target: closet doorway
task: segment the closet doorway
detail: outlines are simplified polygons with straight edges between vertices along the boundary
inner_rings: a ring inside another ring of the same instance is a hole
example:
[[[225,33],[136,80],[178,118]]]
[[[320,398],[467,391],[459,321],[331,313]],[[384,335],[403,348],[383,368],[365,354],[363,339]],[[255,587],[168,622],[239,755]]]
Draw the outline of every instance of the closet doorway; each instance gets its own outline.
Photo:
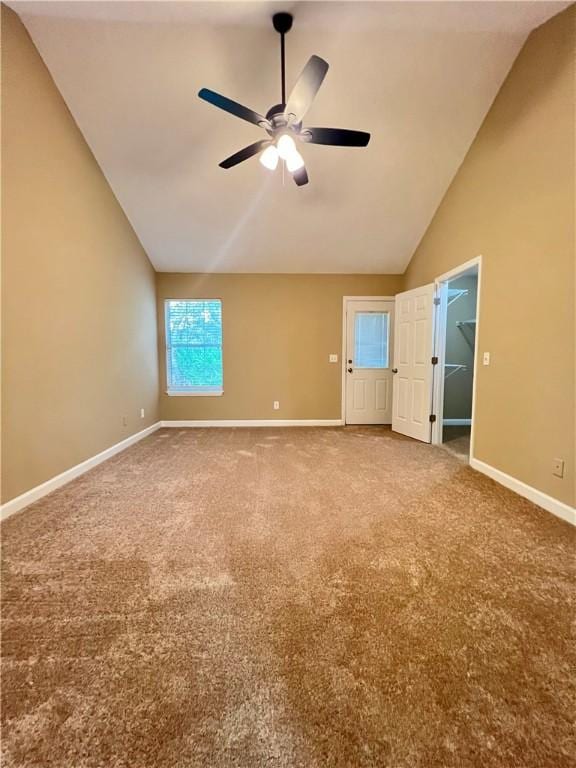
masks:
[[[436,294],[439,300],[436,344],[437,362],[435,367],[434,408],[436,419],[433,425],[432,443],[443,444],[445,448],[463,460],[469,461],[473,437],[474,383],[476,364],[479,283],[480,277],[480,260],[476,259],[437,279]]]

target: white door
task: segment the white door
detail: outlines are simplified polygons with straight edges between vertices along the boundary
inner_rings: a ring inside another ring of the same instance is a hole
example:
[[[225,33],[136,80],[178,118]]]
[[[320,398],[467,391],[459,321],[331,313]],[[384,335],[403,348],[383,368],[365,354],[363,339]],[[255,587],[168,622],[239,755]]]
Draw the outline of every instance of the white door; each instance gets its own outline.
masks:
[[[431,442],[431,424],[430,420],[432,399],[433,369],[432,361],[434,336],[434,284],[415,289],[396,295],[395,314],[396,322],[394,368],[392,430],[425,442]]]
[[[346,319],[347,339],[346,343],[345,420],[347,424],[390,424],[392,419],[392,375],[391,371],[393,328],[394,301],[376,300],[353,300],[346,303]]]

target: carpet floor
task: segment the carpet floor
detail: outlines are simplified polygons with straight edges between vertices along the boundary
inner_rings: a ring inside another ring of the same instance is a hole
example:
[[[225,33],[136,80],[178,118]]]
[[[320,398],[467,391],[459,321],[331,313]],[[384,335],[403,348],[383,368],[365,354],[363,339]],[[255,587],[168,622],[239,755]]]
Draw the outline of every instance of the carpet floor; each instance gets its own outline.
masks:
[[[478,474],[449,453],[393,434],[388,428],[161,430],[2,524],[2,767],[7,768],[453,768],[573,768],[576,646],[569,632],[574,610],[574,528]]]

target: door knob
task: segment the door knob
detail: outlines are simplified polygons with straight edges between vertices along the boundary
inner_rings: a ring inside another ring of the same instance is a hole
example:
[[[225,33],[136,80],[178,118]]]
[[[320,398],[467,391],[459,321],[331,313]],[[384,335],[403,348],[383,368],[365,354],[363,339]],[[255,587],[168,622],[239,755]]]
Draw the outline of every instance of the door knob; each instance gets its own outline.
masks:
[[[399,371],[398,370],[397,368],[392,368],[394,369],[391,369],[393,374],[395,374]]]
[[[353,371],[354,370],[350,367],[347,369],[349,373],[352,373]]]

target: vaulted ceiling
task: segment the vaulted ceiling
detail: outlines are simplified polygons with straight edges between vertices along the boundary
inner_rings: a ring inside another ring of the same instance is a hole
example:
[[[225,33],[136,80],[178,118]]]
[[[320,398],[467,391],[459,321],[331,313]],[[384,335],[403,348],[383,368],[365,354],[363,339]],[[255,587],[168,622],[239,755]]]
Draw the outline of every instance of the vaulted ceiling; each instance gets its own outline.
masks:
[[[529,31],[569,4],[562,2],[307,2],[282,4],[263,2],[132,2],[10,2],[21,16],[111,186],[158,271],[400,273],[405,268],[468,149]],[[272,174],[253,159],[225,172],[217,166],[222,159],[262,137],[260,130],[198,100],[197,91],[205,85],[262,113],[280,100],[279,39],[269,21],[275,10],[291,10],[295,25],[287,37],[288,90],[311,53],[327,59],[331,69],[306,120],[307,124],[369,130],[373,137],[366,150],[306,145],[302,147],[311,181],[300,189],[278,169]]]

